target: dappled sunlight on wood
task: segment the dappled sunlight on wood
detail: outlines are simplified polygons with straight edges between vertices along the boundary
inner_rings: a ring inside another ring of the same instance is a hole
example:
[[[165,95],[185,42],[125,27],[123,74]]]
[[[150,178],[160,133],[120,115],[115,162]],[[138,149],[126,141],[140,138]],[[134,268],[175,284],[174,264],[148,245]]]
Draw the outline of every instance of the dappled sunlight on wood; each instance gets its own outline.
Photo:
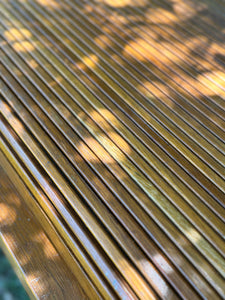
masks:
[[[17,208],[21,206],[21,202],[18,196],[12,193],[9,193],[8,196],[7,200],[8,200],[7,202],[11,205],[12,205]]]
[[[127,262],[126,260],[121,260],[117,262],[117,264],[120,268],[122,271],[123,277],[126,278],[129,283],[134,287],[137,292],[139,299],[157,300],[156,299],[155,292],[153,292],[152,287],[147,290],[146,287],[147,283],[143,284],[143,281],[138,278],[135,269],[130,266]],[[143,262],[139,262],[142,264],[143,266]],[[121,280],[121,284],[123,285],[123,283]]]
[[[13,233],[5,232],[4,233],[4,240],[10,248],[11,249],[13,250],[11,251],[16,251],[17,249],[17,239]],[[11,223],[13,224],[9,224],[5,225],[11,226],[11,225],[15,226],[15,224]],[[0,229],[1,227],[1,220],[0,222]],[[5,227],[8,228],[10,227]],[[1,236],[1,231],[0,234]],[[23,256],[22,254],[21,257]],[[7,232],[7,229],[6,230]]]
[[[173,270],[167,261],[161,254],[158,254],[154,256],[153,261],[159,265],[160,265],[160,268],[167,274],[169,274],[173,272]]]
[[[94,68],[98,62],[98,57],[96,55],[92,54],[88,56],[84,56],[82,59],[82,61],[77,63],[76,66],[83,70],[84,70],[88,67],[90,68]]]
[[[87,161],[92,162],[94,163],[99,161],[98,156],[102,161],[104,163],[109,164],[113,164],[114,162],[114,160],[101,146],[94,138],[86,138],[85,141],[87,144],[87,146],[84,142],[80,142],[78,145],[78,150],[80,153]],[[88,144],[91,149],[92,149],[97,156],[95,156],[91,150],[87,147]]]
[[[37,0],[37,2],[41,5],[45,7],[53,8],[56,9],[61,7],[61,6],[57,1],[53,0]]]
[[[118,133],[114,132],[109,132],[109,135],[110,137],[120,149],[126,153],[129,153],[130,151],[130,147],[129,145]]]
[[[179,21],[179,20],[175,14],[165,9],[157,7],[158,8],[152,8],[148,9],[145,15],[147,20],[152,23],[156,23],[168,25],[171,25]]]
[[[162,61],[166,64],[170,64],[179,63],[181,62],[181,60],[185,59],[186,55],[188,55],[191,50],[185,47],[185,52],[179,52],[179,55],[175,55],[178,47],[181,51],[182,46],[178,45],[174,41],[172,45],[170,42],[160,42],[160,46],[161,52],[159,53],[159,57],[161,61]],[[168,61],[165,60],[168,59]]]
[[[119,123],[116,117],[108,110],[104,108],[100,108],[98,111],[94,111],[90,113],[90,115],[97,124],[102,128],[106,130],[109,130],[111,127],[109,123],[109,122],[114,124],[115,125],[119,125]],[[103,117],[104,115],[104,119]]]
[[[147,0],[138,0],[140,1],[132,0],[97,0],[98,4],[100,2],[110,6],[112,7],[116,7],[120,8],[118,7],[131,6],[145,6],[147,4]]]
[[[110,38],[105,35],[100,35],[98,36],[94,39],[94,40],[97,45],[102,48],[105,49],[111,45],[112,45],[112,42]]]
[[[30,38],[32,35],[30,31],[24,28],[20,28],[20,30],[19,30],[16,28],[12,28],[9,30],[4,31],[4,36],[10,41],[16,41],[18,39],[24,39],[24,35],[26,38]]]
[[[87,144],[104,163],[108,163],[110,164],[115,162],[114,159],[121,161],[125,160],[125,156],[119,148],[129,153],[130,147],[120,135],[116,133],[112,127],[109,123],[111,123],[115,126],[119,126],[119,122],[115,117],[109,110],[100,108],[99,111],[93,111],[89,113],[94,122],[107,133],[105,134],[97,127],[92,128],[95,135],[99,137],[97,140],[93,138],[86,138],[85,141]],[[92,156],[90,152],[88,151],[83,143],[80,143],[78,147],[81,154],[89,161],[95,162],[96,158]],[[86,122],[88,118],[86,114],[83,112],[79,114],[79,118]],[[114,142],[109,139],[111,138]]]
[[[206,53],[207,57],[206,58],[210,57],[209,56],[208,54],[212,55],[215,58],[219,55],[219,56],[223,56],[223,62],[225,66],[225,50],[224,43],[222,42],[214,43],[214,42],[210,44],[208,51],[208,53]],[[215,61],[213,62],[217,63],[216,59],[213,60]],[[221,66],[220,62],[219,64],[218,62],[218,66]]]
[[[113,157],[115,159],[120,162],[124,161],[126,158],[124,154],[119,150],[117,145],[104,136],[99,136],[99,140],[100,142]]]
[[[123,54],[127,57],[131,57],[144,62],[145,62],[149,61],[153,63],[158,67],[162,69],[167,69],[167,64],[171,64],[170,58],[174,60],[172,61],[179,62],[180,58],[176,56],[165,48],[163,48],[164,43],[165,45],[168,43],[164,42],[160,42],[160,44],[151,40],[149,42],[143,39],[138,38],[134,41],[130,41],[124,48]],[[163,53],[162,53],[157,50],[157,46],[163,49]],[[170,47],[171,48],[171,44],[168,44]],[[151,45],[154,43],[154,46]]]
[[[177,75],[171,72],[170,75],[170,79],[168,79],[168,83],[172,86],[183,95],[189,98],[191,96],[187,92],[191,93],[195,97],[199,99],[206,96],[211,97],[216,95],[222,97],[225,95],[223,88],[225,86],[224,82],[225,78],[224,73],[220,71],[212,71],[210,72],[200,73],[196,77],[195,75],[191,76],[188,74],[183,73],[182,76]],[[162,85],[163,90],[165,90],[165,86]],[[158,95],[157,91],[155,91],[157,96]],[[166,91],[169,93],[171,92],[168,90]],[[168,106],[170,101],[168,100]],[[149,90],[153,91],[152,88]]]
[[[29,66],[33,69],[37,68],[38,67],[38,63],[33,59],[29,61],[28,62]]]
[[[168,97],[164,94],[165,92],[168,96],[170,94],[170,90],[164,84],[155,81],[154,84],[154,85],[150,82],[145,82],[141,85],[138,86],[138,90],[142,93],[148,98],[150,102],[153,97],[155,98],[158,98],[165,103],[170,107],[173,108],[174,104],[174,102]]]
[[[182,78],[179,76],[173,75],[173,80],[174,80],[181,86],[179,89],[182,94],[184,88],[191,92],[193,96],[200,98],[203,96],[206,96],[211,97],[216,95],[224,98],[225,92],[223,89],[225,85],[224,84],[224,73],[219,71],[213,71],[211,72],[207,72],[199,75],[195,78],[189,77],[191,76],[186,75]]]
[[[10,121],[11,121],[13,125],[16,129],[19,134],[23,134],[24,130],[24,127],[20,121],[14,118],[13,114],[12,116],[12,110],[9,108],[10,107],[2,102],[0,102],[0,109],[2,104],[2,109],[4,106],[4,109]]]
[[[141,260],[140,263],[148,275],[150,279],[151,285],[154,287],[161,297],[165,297],[168,296],[169,291],[168,287],[166,283],[155,270],[147,260]],[[153,261],[155,261],[158,263],[158,261],[156,261],[157,257],[159,255],[157,255],[153,257]],[[155,258],[156,256],[156,259]]]
[[[90,114],[93,119],[98,125],[99,126],[103,129],[107,131],[108,130],[110,129],[110,124],[96,111],[95,111]]]
[[[64,78],[63,77],[58,75],[59,76],[56,76],[52,82],[50,84],[51,87],[58,86],[58,82],[59,83],[63,82]]]
[[[22,266],[27,265],[29,265],[30,261],[30,256],[28,255],[23,254],[25,253],[18,253],[18,255],[20,262]]]
[[[71,269],[67,267],[64,260],[62,259],[61,254],[64,250],[59,244],[58,235],[54,234],[55,230],[47,217],[43,214],[44,218],[37,220],[40,215],[35,208],[37,208],[36,202],[29,190],[24,186],[19,186],[18,192],[15,188],[12,182],[19,184],[21,179],[8,163],[7,159],[3,159],[0,152],[0,158],[3,163],[4,168],[9,172],[10,180],[8,176],[4,176],[2,182],[2,174],[6,173],[0,169],[0,186],[3,187],[3,199],[7,204],[11,198],[7,197],[13,194],[16,198],[18,193],[18,197],[21,203],[21,207],[17,211],[17,220],[12,224],[2,225],[0,219],[0,242],[5,244],[5,248],[11,257],[11,261],[17,270],[17,274],[30,292],[29,294],[36,299],[54,298],[67,299],[68,297],[64,295],[69,295],[74,299],[87,299],[84,293],[80,291],[80,285],[77,286],[76,277],[71,273]],[[0,205],[0,216],[3,207]],[[46,221],[48,226],[46,232],[45,230]],[[55,244],[61,249],[55,249]],[[12,210],[10,206],[10,211]]]
[[[194,16],[196,13],[196,8],[194,8],[187,3],[190,1],[178,0],[172,0],[172,5],[174,13],[180,17],[182,17],[182,21],[183,21]]]
[[[202,239],[201,235],[197,232],[198,231],[193,228],[190,228],[190,229],[186,231],[186,234],[191,241],[191,242],[195,244],[196,243],[200,242]]]
[[[31,287],[32,285],[37,294],[44,294],[45,290],[46,290],[47,286],[44,281],[41,272],[37,271],[32,271],[31,273],[26,276],[26,280]]]
[[[121,15],[111,15],[113,16],[109,16],[109,20],[113,23],[116,23],[118,25],[124,25],[129,23],[129,20],[125,17]]]
[[[21,42],[15,42],[13,45],[14,50],[18,52],[34,51],[33,50],[35,49],[33,45],[29,42],[27,41],[23,41]]]
[[[93,8],[92,6],[88,4],[84,4],[83,7],[83,8],[85,12],[85,13],[89,13],[95,10]]]
[[[24,28],[16,29],[18,28],[11,28],[10,30],[6,30],[4,33],[4,35],[7,40],[12,43],[12,45],[13,49],[17,52],[22,52],[31,51],[35,50],[34,46],[28,41],[26,40],[32,37],[32,35],[30,31]]]
[[[114,143],[107,138],[103,136],[99,136],[99,142],[97,141],[93,138],[86,138],[85,140],[85,144],[84,142],[80,142],[77,147],[80,154],[88,161],[94,163],[99,161],[99,158],[103,163],[110,164],[114,164],[116,160],[121,162],[126,159],[125,155],[118,149],[121,148],[124,152],[129,153],[130,149],[130,147],[121,136],[116,133],[112,132],[108,132],[110,137],[114,142]],[[92,150],[91,152],[87,145],[88,145]]]
[[[44,232],[41,232],[39,233],[33,237],[32,238],[33,241],[36,242],[40,243],[42,247],[46,257],[49,259],[56,259],[58,256],[58,254],[55,248],[48,238]]]
[[[197,47],[197,48],[202,47],[203,47],[206,42],[207,44],[207,37],[206,37],[203,35],[197,35],[199,36],[188,37],[190,38],[182,43],[180,43],[180,46],[183,51],[185,51],[189,48],[194,49]]]
[[[187,8],[191,8],[185,3],[182,3],[182,5],[175,3],[173,6],[173,7],[175,14],[181,17],[182,17],[183,21],[194,16],[196,12],[194,9],[190,10],[191,9],[187,10]]]
[[[127,56],[129,57],[130,55],[136,59],[141,60],[139,61],[144,61],[147,59],[152,59],[152,57],[151,53],[152,47],[144,40],[139,38],[134,41],[130,41],[127,45],[125,45],[123,53],[127,58]],[[155,51],[156,53],[156,50],[152,50]]]
[[[0,105],[3,134],[2,149],[5,159],[15,173],[12,182],[18,183],[21,202],[9,196],[6,203],[0,203],[0,225],[6,233],[7,239],[16,245],[13,249],[26,271],[27,282],[40,295],[47,298],[51,281],[61,289],[61,275],[63,284],[62,295],[71,284],[66,274],[70,268],[80,280],[85,291],[91,289],[105,299],[176,299],[219,298],[223,291],[223,240],[224,234],[222,209],[224,205],[223,194],[223,137],[224,125],[222,104],[225,93],[225,52],[222,33],[224,24],[217,11],[211,14],[207,0],[203,4],[192,0],[96,0],[92,1],[26,0],[8,1],[2,13],[3,37],[2,50],[3,90]],[[58,296],[58,290],[53,289],[53,298]],[[66,266],[65,272],[61,272],[61,266]],[[25,203],[31,211],[23,209]]]
[[[13,207],[8,205],[4,203],[0,203],[0,226],[5,226],[12,225],[16,220],[17,216],[16,211]]]
[[[211,72],[207,72],[202,74],[197,77],[199,81],[209,87],[216,93],[223,95],[225,95],[225,72],[219,71],[213,71]]]

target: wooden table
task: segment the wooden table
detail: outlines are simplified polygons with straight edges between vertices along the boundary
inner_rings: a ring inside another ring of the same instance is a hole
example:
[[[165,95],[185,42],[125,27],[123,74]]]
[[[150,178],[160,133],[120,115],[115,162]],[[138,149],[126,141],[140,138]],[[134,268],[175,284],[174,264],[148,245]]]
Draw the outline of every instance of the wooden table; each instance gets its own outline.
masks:
[[[1,201],[0,206],[0,241],[32,299],[42,299],[225,299],[225,170],[225,134],[225,6],[223,0],[92,0],[0,0],[0,55],[1,59],[0,104],[1,115],[0,166]]]

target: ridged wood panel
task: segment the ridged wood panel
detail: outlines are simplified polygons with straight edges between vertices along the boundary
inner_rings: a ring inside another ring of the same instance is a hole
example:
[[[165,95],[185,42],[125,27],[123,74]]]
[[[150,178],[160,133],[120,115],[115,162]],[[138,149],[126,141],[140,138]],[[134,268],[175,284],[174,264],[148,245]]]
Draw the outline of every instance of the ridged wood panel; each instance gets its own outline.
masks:
[[[71,1],[22,0],[18,1],[1,1],[0,17],[1,43],[1,149],[53,226],[68,250],[62,253],[66,264],[73,271],[73,258],[86,274],[80,282],[89,290],[89,298],[121,299],[219,299],[225,297],[225,225],[224,141],[225,121],[224,103],[225,87],[224,18],[225,7],[222,1],[210,1],[121,0]]]
[[[9,162],[1,152],[0,155],[2,165],[0,175],[1,192],[0,215],[0,243],[9,258],[17,273],[20,279],[23,283],[31,299],[40,299],[45,298],[52,299],[59,298],[63,299],[71,297],[82,299],[88,299],[93,296],[93,291],[90,285],[83,285],[84,289],[90,294],[88,298],[84,291],[71,271],[65,263],[60,253],[65,252],[62,241],[51,225],[48,219],[29,192]],[[76,263],[73,258],[73,267],[77,270],[76,275],[83,276],[76,266]],[[18,191],[12,182],[20,183]],[[10,174],[10,178],[5,174],[4,168]],[[52,243],[48,236],[51,236],[55,243]],[[59,245],[58,250],[53,244]],[[84,276],[82,283],[86,282]]]

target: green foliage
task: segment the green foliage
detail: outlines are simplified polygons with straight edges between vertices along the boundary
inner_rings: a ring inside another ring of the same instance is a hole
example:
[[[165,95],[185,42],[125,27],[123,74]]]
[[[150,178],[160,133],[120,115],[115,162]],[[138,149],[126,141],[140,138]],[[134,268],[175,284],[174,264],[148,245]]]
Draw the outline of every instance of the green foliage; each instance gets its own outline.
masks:
[[[7,259],[4,255],[1,249],[0,250],[0,300],[28,300],[29,298],[25,290],[24,289],[15,273]]]

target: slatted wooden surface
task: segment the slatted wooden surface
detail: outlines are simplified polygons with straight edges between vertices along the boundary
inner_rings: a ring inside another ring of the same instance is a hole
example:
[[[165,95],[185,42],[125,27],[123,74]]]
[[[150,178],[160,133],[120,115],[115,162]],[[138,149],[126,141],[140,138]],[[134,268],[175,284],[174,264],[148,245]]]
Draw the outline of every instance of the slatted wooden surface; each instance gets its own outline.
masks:
[[[0,246],[4,249],[16,271],[18,276],[25,286],[31,299],[89,299],[74,275],[63,259],[61,254],[64,250],[64,245],[56,232],[49,222],[44,213],[38,206],[25,186],[13,168],[5,158],[0,154],[2,166],[0,170],[1,197],[0,208]],[[19,193],[11,181],[20,182]],[[1,291],[0,298],[3,300],[8,298]],[[7,168],[7,172],[11,175],[9,179],[2,167]],[[48,235],[54,238],[54,243],[58,245],[55,247]],[[79,275],[83,275],[77,268]],[[77,263],[73,262],[74,269]],[[15,295],[12,299],[18,299]]]
[[[6,159],[19,177],[13,184],[19,188],[22,184],[31,192],[30,208],[40,207],[63,244],[62,257],[90,299],[225,299],[225,196],[225,154],[224,132],[225,128],[225,4],[223,0],[83,0],[0,0],[1,53],[1,92],[0,97],[1,117],[0,121],[2,161]],[[44,226],[50,239],[54,242],[54,237],[48,232],[46,222]]]

